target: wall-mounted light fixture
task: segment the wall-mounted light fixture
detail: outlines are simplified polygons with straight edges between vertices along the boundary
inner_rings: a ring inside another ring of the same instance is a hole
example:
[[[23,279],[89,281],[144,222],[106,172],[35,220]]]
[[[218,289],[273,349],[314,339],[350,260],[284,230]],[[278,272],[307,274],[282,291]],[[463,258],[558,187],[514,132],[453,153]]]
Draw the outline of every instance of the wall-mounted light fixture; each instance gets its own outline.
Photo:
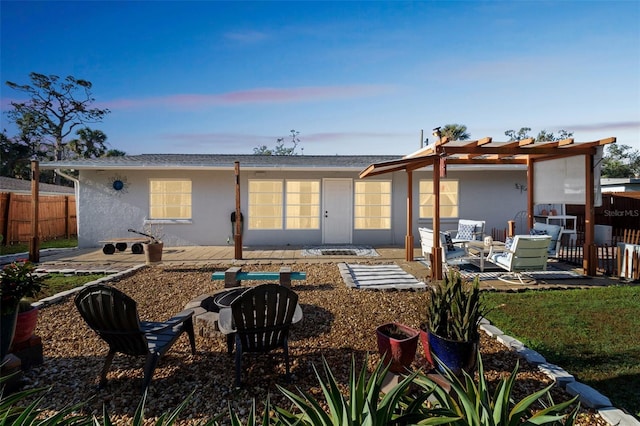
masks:
[[[527,186],[525,184],[515,183],[515,188],[521,191],[519,192],[522,193],[523,191],[527,191]]]

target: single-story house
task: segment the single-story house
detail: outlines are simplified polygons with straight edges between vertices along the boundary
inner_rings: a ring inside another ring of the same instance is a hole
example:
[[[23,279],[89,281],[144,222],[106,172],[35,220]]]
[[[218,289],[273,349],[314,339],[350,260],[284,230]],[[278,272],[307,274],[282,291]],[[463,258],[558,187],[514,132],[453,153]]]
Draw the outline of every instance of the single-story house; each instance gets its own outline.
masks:
[[[401,155],[346,155],[324,156],[309,155],[281,156],[196,154],[145,154],[139,155],[40,163],[41,169],[74,170],[80,172],[76,182],[79,247],[98,247],[103,239],[132,236],[127,229],[143,230],[145,223],[162,226],[166,246],[234,244],[232,215],[235,211],[237,189],[242,215],[242,241],[246,246],[275,245],[354,244],[403,246],[407,232],[408,176],[403,170],[361,180],[359,173],[369,165],[401,159]],[[479,164],[450,165],[445,176],[440,178],[440,229],[455,229],[459,218],[485,220],[488,233],[494,228],[502,230],[518,213],[527,210],[527,166],[522,164],[487,165]],[[434,206],[433,169],[423,168],[412,172],[412,232],[417,235],[417,227],[431,227]],[[236,161],[239,171],[236,180]]]

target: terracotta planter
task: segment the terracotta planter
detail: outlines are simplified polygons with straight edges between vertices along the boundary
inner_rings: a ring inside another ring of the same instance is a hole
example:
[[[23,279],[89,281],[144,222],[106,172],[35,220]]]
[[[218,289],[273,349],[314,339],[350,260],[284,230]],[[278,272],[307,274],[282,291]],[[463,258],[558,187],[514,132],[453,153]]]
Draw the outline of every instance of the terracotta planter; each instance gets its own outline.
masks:
[[[415,357],[419,335],[419,331],[399,323],[387,323],[376,328],[378,349],[386,364],[390,364],[389,372],[397,373],[403,373],[409,368]]]
[[[149,244],[147,243],[143,244],[147,264],[154,264],[162,262],[163,242],[153,243]]]
[[[430,351],[434,358],[436,357],[457,376],[462,376],[463,371],[471,375],[475,371],[477,358],[477,351],[479,347],[479,341],[456,341],[444,338],[429,332],[428,333],[428,342]],[[440,372],[444,373],[444,369],[436,362],[436,367]]]
[[[426,360],[431,366],[435,366],[436,363],[433,360],[430,349],[428,337],[428,331],[421,327],[419,331],[420,333],[420,341],[422,345],[424,355]]]
[[[27,341],[33,334],[37,324],[39,310],[35,307],[27,311],[18,313],[17,318],[13,340],[12,346]]]

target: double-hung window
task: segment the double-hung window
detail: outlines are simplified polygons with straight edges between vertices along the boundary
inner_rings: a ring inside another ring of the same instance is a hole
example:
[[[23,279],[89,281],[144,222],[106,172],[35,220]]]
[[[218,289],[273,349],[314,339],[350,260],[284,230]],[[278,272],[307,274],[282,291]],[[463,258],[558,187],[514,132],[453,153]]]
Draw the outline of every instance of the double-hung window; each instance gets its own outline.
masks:
[[[271,229],[320,229],[320,180],[283,180],[249,180],[249,191],[248,222],[249,229],[260,229],[264,230]]]
[[[316,180],[302,180],[298,181],[286,180],[286,229],[319,229],[320,225],[320,182]]]
[[[187,220],[192,218],[192,183],[190,179],[150,179],[149,194],[149,219],[154,220]]]
[[[355,181],[355,188],[354,215],[354,229],[391,229],[391,181]]]
[[[249,180],[248,185],[249,194],[248,209],[248,229],[282,229],[283,223],[283,180]]]
[[[440,180],[440,218],[454,218],[458,217],[459,211],[459,184],[457,180]],[[419,204],[420,202],[419,217],[429,219],[433,218],[435,198],[433,180],[421,180],[419,183]]]

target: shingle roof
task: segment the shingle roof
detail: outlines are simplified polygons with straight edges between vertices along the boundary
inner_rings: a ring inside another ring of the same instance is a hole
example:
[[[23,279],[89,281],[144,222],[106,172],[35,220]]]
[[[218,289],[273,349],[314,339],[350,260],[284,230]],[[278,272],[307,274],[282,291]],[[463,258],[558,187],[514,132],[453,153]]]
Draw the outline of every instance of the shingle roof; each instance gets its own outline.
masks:
[[[31,192],[31,180],[23,180],[0,176],[0,192]],[[69,194],[74,194],[74,188],[63,186],[44,183],[39,183],[39,193],[46,193]]]
[[[373,163],[398,159],[402,157],[401,155],[364,155],[346,156],[340,155],[328,156],[304,155],[282,156],[219,154],[142,154],[137,155],[118,157],[109,157],[51,162],[44,162],[40,164],[40,168],[45,169],[126,169],[162,169],[169,168],[192,169],[224,169],[233,168],[235,161],[240,161],[240,168],[267,169],[271,168],[302,169],[312,168],[321,169],[347,169],[360,170]]]

